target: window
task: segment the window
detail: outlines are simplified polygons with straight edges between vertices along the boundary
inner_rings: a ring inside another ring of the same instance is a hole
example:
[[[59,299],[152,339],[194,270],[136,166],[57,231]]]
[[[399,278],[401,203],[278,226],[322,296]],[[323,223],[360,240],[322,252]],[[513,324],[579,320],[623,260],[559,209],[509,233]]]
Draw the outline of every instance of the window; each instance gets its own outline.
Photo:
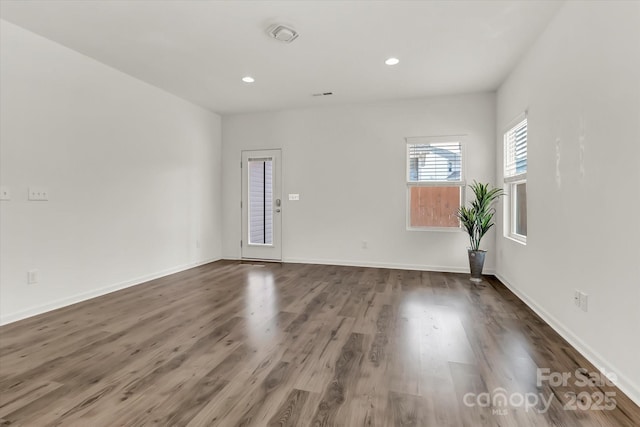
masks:
[[[259,159],[249,159],[248,163],[249,177],[249,245],[271,245],[273,242],[273,223],[272,204],[273,182],[273,163],[272,158],[263,158]]]
[[[446,229],[458,229],[460,225],[456,213],[462,202],[464,186],[463,167],[463,147],[459,137],[417,137],[407,139],[407,194],[408,200],[407,225],[409,229],[423,229],[427,228]]]
[[[513,127],[504,134],[504,174],[505,190],[510,202],[505,204],[505,235],[522,243],[526,243],[527,231],[527,180],[526,176],[527,168],[527,119],[523,118]]]

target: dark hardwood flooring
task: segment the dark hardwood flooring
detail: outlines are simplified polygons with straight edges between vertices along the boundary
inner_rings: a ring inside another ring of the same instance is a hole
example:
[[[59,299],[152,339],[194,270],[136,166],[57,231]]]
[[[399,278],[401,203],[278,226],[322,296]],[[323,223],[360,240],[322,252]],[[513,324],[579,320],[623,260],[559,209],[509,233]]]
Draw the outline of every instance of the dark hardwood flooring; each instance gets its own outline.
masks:
[[[640,426],[640,409],[621,392],[611,386],[576,386],[574,377],[565,384],[537,383],[537,368],[573,373],[580,368],[597,373],[594,367],[493,277],[476,286],[461,274],[296,264],[245,264],[223,260],[5,326],[0,329],[0,425],[57,426],[354,426]],[[603,392],[614,393],[615,408],[606,411],[589,408],[614,404],[612,400],[599,400]]]

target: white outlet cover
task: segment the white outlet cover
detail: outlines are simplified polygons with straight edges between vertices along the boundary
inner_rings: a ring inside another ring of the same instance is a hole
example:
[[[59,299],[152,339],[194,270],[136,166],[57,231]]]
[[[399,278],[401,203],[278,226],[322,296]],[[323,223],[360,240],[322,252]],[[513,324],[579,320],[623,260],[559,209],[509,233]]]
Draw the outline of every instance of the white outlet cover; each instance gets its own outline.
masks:
[[[9,187],[5,186],[0,186],[0,200],[5,201],[7,201],[11,199],[11,196]]]
[[[586,312],[588,311],[588,295],[584,293],[581,293],[580,300],[580,305],[582,310]]]
[[[298,194],[288,194],[288,199],[291,201],[296,201],[300,200],[300,195]]]
[[[36,270],[30,270],[27,275],[28,280],[28,284],[37,284],[38,282],[38,271]]]

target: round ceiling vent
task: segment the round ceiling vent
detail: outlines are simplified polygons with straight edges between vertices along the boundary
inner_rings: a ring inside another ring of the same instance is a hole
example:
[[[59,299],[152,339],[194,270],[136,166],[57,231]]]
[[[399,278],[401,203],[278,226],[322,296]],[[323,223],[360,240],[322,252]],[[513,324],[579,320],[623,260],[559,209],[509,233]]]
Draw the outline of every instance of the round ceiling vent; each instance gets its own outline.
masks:
[[[269,35],[275,39],[282,42],[290,43],[298,37],[298,33],[293,29],[289,27],[282,25],[275,25],[269,29]]]

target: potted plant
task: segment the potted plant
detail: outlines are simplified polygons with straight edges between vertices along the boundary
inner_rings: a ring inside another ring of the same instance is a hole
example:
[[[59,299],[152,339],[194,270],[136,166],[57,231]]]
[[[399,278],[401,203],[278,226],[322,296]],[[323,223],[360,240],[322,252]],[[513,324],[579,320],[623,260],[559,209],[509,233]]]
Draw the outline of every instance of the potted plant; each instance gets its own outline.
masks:
[[[478,283],[482,281],[482,271],[485,259],[486,251],[479,248],[482,237],[485,235],[494,224],[493,219],[495,213],[494,202],[500,197],[504,195],[503,189],[498,188],[490,188],[489,184],[478,183],[474,180],[473,184],[469,185],[475,196],[475,199],[469,207],[461,205],[456,214],[460,221],[462,226],[469,235],[470,243],[468,250],[468,254],[471,273],[471,281]]]

